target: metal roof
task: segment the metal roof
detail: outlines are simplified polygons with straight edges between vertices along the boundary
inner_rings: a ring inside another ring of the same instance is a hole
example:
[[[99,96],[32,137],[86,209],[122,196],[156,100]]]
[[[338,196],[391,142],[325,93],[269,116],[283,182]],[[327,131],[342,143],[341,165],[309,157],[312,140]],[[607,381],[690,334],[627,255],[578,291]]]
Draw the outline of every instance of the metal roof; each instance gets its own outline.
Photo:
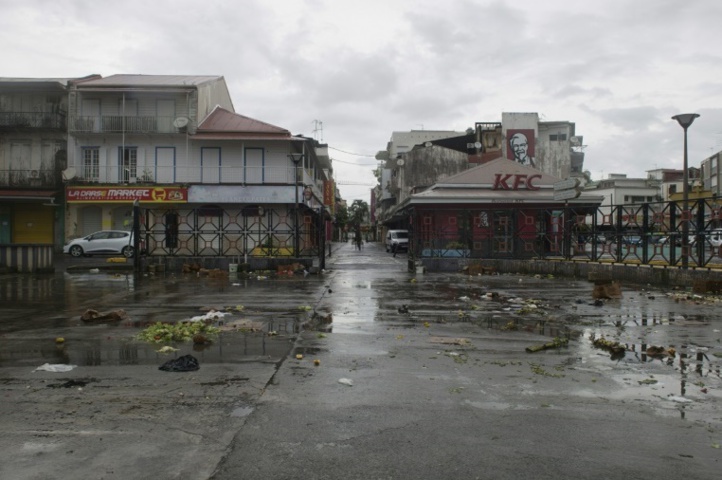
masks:
[[[558,182],[560,179],[531,167],[525,166],[517,162],[503,158],[496,159],[446,178],[437,183],[436,186],[454,186],[473,185],[478,187],[484,185],[493,185],[496,180],[496,176],[500,174],[512,174],[541,175],[541,178],[535,181],[535,185],[541,187],[552,187],[554,183]]]
[[[218,80],[223,80],[222,76],[163,75],[122,74],[117,74],[106,77],[82,82],[79,86],[80,88],[91,87],[123,87],[127,88],[140,87],[191,87]]]
[[[554,200],[554,184],[560,181],[557,177],[551,176],[531,167],[521,165],[516,161],[500,158],[449,177],[421,192],[413,195],[406,199],[402,204],[443,204],[466,203],[547,203],[563,205],[565,201]],[[499,181],[508,186],[515,181],[511,178],[515,175],[520,175],[526,178],[535,177],[534,188],[527,188],[526,181],[523,188],[493,188]],[[592,193],[582,192],[578,198],[566,200],[569,204],[598,204],[602,202],[604,197]]]
[[[20,91],[27,90],[31,91],[46,90],[66,91],[68,83],[78,79],[74,78],[22,78],[0,77],[0,88],[6,89],[9,91]]]
[[[67,86],[68,81],[76,79],[74,78],[32,78],[0,77],[0,82],[7,83],[60,83]]]

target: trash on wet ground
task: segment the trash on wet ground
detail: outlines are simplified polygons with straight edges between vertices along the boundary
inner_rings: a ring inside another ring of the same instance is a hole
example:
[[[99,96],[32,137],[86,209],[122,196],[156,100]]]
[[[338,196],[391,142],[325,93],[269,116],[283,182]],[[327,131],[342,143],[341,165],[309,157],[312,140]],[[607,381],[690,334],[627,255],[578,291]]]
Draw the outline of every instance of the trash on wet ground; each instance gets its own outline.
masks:
[[[159,370],[165,371],[176,372],[180,372],[195,371],[199,369],[199,364],[197,359],[191,355],[185,355],[175,359],[169,360],[159,367]]]
[[[642,380],[638,381],[638,384],[641,385],[654,385],[658,383],[658,380],[653,378],[649,378]]]
[[[214,309],[210,309],[206,314],[192,317],[188,320],[191,322],[203,322],[207,323],[220,320],[225,316],[232,314],[229,312],[222,312]]]
[[[611,353],[615,358],[624,356],[627,349],[627,345],[611,340],[606,339],[604,336],[597,337],[593,332],[590,336],[590,339],[595,347],[605,350]]]
[[[530,353],[534,353],[545,350],[552,349],[556,349],[568,345],[568,339],[558,337],[549,342],[542,344],[533,345],[526,348],[526,352]]]
[[[129,319],[129,317],[126,312],[122,309],[115,310],[104,312],[100,312],[94,309],[87,309],[80,317],[81,321],[88,322],[101,322],[108,321],[117,322]]]
[[[652,357],[668,357],[666,356],[674,357],[677,351],[673,348],[668,349],[664,347],[660,346],[649,346],[644,353]]]
[[[192,339],[196,334],[215,335],[219,333],[220,329],[202,322],[182,322],[171,324],[157,322],[157,323],[148,327],[139,333],[136,337],[140,340],[152,343],[186,342]]]
[[[36,371],[59,372],[67,372],[77,368],[77,365],[61,364],[52,364],[46,363],[33,370]]]
[[[673,395],[667,396],[667,400],[677,403],[691,403],[694,401],[692,400],[684,397]]]
[[[352,379],[346,378],[343,378],[339,379],[338,383],[349,386],[353,386],[354,384]]]
[[[63,383],[55,384],[50,384],[46,386],[49,388],[67,388],[84,387],[93,380],[76,380],[72,379]]]
[[[239,304],[240,305],[230,306],[226,306],[224,309],[226,312],[234,310],[232,311],[240,312],[244,310],[245,308],[244,306]]]
[[[198,334],[193,335],[192,340],[195,346],[196,345],[208,345],[212,343],[212,340],[205,335],[201,333],[196,333]]]
[[[468,338],[437,337],[432,337],[429,339],[430,343],[439,344],[449,345],[466,346],[470,346],[471,342]]]
[[[622,293],[620,284],[616,281],[604,279],[596,280],[594,286],[592,293],[592,298],[597,299],[617,299],[622,298]]]
[[[169,354],[178,351],[179,349],[169,346],[165,346],[156,351],[159,353],[165,354]]]

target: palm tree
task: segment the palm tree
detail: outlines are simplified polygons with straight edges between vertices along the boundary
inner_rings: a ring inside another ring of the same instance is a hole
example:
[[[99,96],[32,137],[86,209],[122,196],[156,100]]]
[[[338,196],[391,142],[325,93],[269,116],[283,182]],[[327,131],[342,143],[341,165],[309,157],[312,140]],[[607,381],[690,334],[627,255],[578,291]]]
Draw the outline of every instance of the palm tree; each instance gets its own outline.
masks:
[[[351,205],[348,209],[349,213],[349,219],[352,224],[359,226],[367,220],[369,213],[369,207],[368,203],[362,200],[356,200],[353,201]]]

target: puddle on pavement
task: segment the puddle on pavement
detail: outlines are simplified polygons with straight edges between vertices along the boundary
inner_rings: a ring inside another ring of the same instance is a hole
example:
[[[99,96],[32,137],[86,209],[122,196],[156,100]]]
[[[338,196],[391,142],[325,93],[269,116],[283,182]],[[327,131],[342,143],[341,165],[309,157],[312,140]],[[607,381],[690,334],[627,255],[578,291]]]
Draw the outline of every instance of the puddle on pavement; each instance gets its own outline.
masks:
[[[55,336],[50,331],[42,338],[22,338],[8,335],[4,336],[4,347],[0,353],[0,366],[7,367],[25,366],[29,368],[34,368],[45,363],[78,365],[79,367],[106,366],[159,365],[170,359],[190,353],[197,358],[201,365],[205,362],[218,364],[251,361],[277,361],[286,356],[293,347],[288,337],[282,335],[270,336],[264,333],[245,334],[241,332],[226,332],[219,335],[212,343],[203,346],[203,350],[194,348],[193,342],[176,343],[171,345],[178,350],[170,354],[159,353],[162,344],[150,344],[132,339],[133,333],[115,329],[93,338],[79,338],[65,332],[65,341],[61,346],[55,343]]]
[[[230,415],[230,416],[235,417],[245,417],[249,415],[254,411],[254,407],[243,405],[239,405],[241,406],[236,406],[232,411]]]

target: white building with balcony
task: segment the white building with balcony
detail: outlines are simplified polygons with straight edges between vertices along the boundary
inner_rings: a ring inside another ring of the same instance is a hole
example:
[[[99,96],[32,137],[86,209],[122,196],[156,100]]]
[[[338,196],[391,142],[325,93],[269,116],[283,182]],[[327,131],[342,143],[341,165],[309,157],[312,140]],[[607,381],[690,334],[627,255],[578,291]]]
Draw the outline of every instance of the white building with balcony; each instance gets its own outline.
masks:
[[[104,229],[129,229],[132,225],[133,202],[137,199],[143,212],[142,225],[146,251],[150,255],[243,257],[262,256],[308,257],[322,254],[328,215],[324,195],[333,174],[329,157],[314,140],[290,134],[288,130],[240,115],[235,112],[223,77],[211,76],[117,75],[72,83],[69,99],[69,154],[66,191],[66,237],[76,237]]]
[[[62,171],[66,168],[68,93],[69,82],[83,80],[66,78],[0,78],[0,244],[9,245],[31,244],[48,245],[57,252],[62,248],[63,240],[62,216],[63,196]]]

